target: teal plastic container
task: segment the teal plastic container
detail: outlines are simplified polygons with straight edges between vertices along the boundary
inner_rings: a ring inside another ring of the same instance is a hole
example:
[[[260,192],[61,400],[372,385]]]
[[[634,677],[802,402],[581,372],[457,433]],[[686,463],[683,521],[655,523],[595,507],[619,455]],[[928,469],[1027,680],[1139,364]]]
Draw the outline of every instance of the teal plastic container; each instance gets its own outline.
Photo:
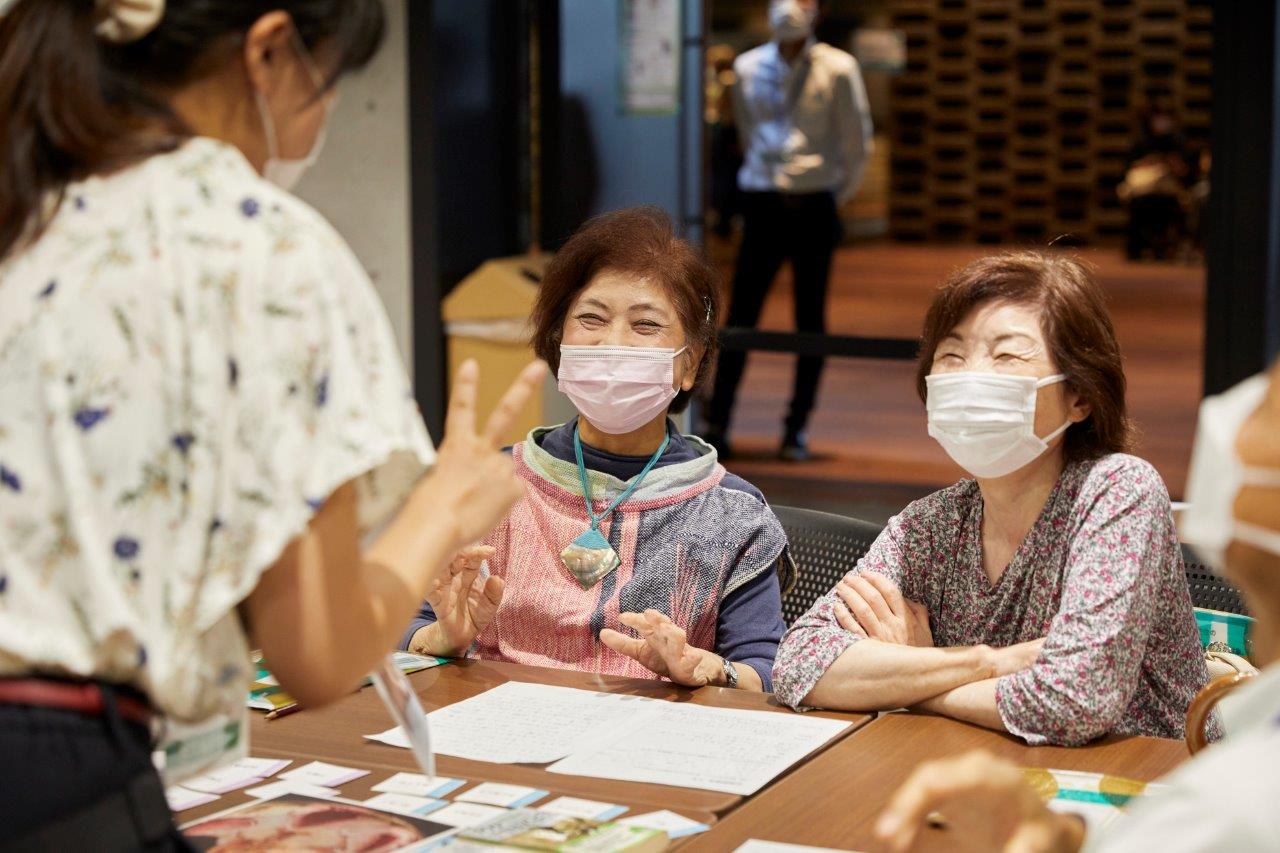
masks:
[[[1200,608],[1194,608],[1195,615],[1200,634],[1201,646],[1207,648],[1212,642],[1222,642],[1229,646],[1233,653],[1248,657],[1249,637],[1253,619],[1247,616]]]

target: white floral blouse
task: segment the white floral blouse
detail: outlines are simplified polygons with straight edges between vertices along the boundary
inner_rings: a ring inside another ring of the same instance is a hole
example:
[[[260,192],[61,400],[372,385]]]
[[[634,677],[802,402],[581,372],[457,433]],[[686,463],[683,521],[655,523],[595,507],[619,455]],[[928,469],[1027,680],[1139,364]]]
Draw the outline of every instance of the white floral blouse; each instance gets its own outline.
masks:
[[[236,148],[201,137],[122,172],[71,185],[53,221],[36,242],[0,265],[0,677],[33,674],[91,677],[136,687],[172,719],[196,721],[244,707],[249,649],[235,609],[335,488],[356,478],[365,530],[389,516],[434,456],[377,294],[349,247],[316,211],[258,176]]]

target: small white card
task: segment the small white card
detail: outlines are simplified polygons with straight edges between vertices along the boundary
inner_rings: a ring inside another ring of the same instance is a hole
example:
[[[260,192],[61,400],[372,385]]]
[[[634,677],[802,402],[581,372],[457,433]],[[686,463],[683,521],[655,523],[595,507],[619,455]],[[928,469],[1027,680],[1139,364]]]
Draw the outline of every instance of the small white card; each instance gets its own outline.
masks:
[[[461,802],[452,804],[431,814],[431,821],[455,827],[464,828],[477,825],[506,812],[503,808],[495,807],[472,803]]]
[[[363,805],[383,811],[420,817],[445,807],[448,803],[439,800],[394,793],[381,793],[364,801]]]
[[[394,775],[372,787],[375,792],[393,793],[428,798],[441,798],[460,788],[465,782],[461,779],[442,777],[429,778],[423,774],[417,773],[401,772]]]
[[[233,764],[196,777],[184,780],[183,787],[196,791],[213,794],[222,794],[264,782],[264,778],[237,768]]]
[[[498,783],[485,782],[456,797],[454,801],[477,803],[510,808],[519,808],[527,806],[548,795],[548,791],[522,786]]]
[[[670,839],[674,839],[706,831],[710,828],[707,824],[700,823],[668,810],[662,810],[656,812],[624,818],[618,821],[620,824],[665,831]]]
[[[253,757],[248,757],[239,760],[228,766],[228,769],[237,769],[243,771],[248,776],[255,776],[263,779],[273,776],[294,762],[289,759],[277,759]]]
[[[166,800],[172,812],[179,812],[215,801],[220,798],[217,795],[203,792],[189,790],[179,786],[172,786],[165,791]]]
[[[765,841],[757,839],[750,839],[737,848],[734,853],[841,853],[833,848],[818,847],[777,842]]]
[[[627,807],[609,803],[571,797],[560,797],[538,807],[538,810],[569,816],[601,821],[608,821],[626,812]]]
[[[323,787],[336,787],[369,774],[371,771],[340,766],[319,761],[314,761],[309,764],[298,767],[281,774],[280,778],[286,780],[300,782]]]
[[[280,780],[255,788],[248,789],[245,793],[250,796],[259,799],[269,799],[287,794],[296,794],[325,799],[337,797],[340,792],[336,789],[290,780]]]

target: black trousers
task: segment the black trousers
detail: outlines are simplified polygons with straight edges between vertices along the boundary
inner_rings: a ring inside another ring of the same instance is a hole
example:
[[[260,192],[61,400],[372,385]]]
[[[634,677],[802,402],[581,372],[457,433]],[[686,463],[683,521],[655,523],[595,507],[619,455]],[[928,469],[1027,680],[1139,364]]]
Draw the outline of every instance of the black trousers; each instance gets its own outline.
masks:
[[[825,312],[832,256],[839,238],[840,223],[832,192],[789,194],[773,192],[743,192],[741,201],[744,220],[743,238],[733,281],[727,326],[756,327],[767,294],[784,260],[791,260],[795,285],[795,323],[797,331],[826,332]],[[746,359],[745,351],[723,352],[719,360],[713,395],[707,411],[707,422],[714,429],[727,430]],[[789,432],[805,430],[817,394],[825,359],[810,356],[798,358],[790,408],[785,425]]]
[[[0,851],[86,850],[103,851],[157,851],[192,850],[173,824],[159,775],[151,764],[151,733],[143,726],[122,720],[111,705],[102,717],[55,709],[0,704]]]

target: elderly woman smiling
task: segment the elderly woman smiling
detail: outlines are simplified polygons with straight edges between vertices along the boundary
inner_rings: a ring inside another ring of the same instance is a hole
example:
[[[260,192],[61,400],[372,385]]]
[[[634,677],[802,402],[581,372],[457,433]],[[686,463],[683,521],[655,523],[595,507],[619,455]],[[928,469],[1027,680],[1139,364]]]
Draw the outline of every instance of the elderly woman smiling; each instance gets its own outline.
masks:
[[[981,259],[958,271],[940,290],[925,321],[917,384],[927,407],[929,432],[972,477],[912,504],[892,520],[855,569],[790,629],[779,651],[774,680],[780,697],[789,704],[856,710],[876,710],[912,706],[1016,734],[1030,743],[1081,744],[1110,732],[1181,737],[1188,704],[1207,679],[1166,489],[1151,465],[1125,453],[1130,434],[1120,351],[1098,286],[1080,263],[1061,257],[1016,253]]]
[[[714,356],[719,295],[714,272],[687,244],[675,238],[665,213],[648,207],[609,213],[587,224],[562,247],[547,269],[534,310],[534,348],[558,373],[559,383],[581,414],[566,425],[535,430],[511,451],[528,492],[482,546],[468,549],[454,561],[452,578],[437,585],[402,644],[413,651],[446,656],[461,655],[630,676],[663,676],[687,686],[720,685],[770,690],[770,673],[783,628],[779,576],[786,536],[758,490],[722,469],[711,446],[678,432],[668,418],[705,379]]]
[[[1161,786],[1127,807],[1122,818],[1088,830],[1079,817],[1051,812],[1019,769],[982,752],[920,765],[894,796],[875,828],[886,850],[939,850],[963,838],[967,850],[1074,851],[1083,846],[1099,853],[1139,851],[1274,850],[1280,829],[1275,803],[1280,802],[1280,777],[1275,762],[1280,753],[1280,361],[1269,376],[1256,376],[1202,403],[1186,493],[1191,504],[1183,520],[1183,536],[1208,562],[1238,586],[1255,621],[1253,628],[1254,660],[1266,667],[1232,696],[1232,705],[1223,709],[1228,728],[1224,741],[1160,780]],[[928,816],[942,810],[951,829],[944,839],[932,833]]]

